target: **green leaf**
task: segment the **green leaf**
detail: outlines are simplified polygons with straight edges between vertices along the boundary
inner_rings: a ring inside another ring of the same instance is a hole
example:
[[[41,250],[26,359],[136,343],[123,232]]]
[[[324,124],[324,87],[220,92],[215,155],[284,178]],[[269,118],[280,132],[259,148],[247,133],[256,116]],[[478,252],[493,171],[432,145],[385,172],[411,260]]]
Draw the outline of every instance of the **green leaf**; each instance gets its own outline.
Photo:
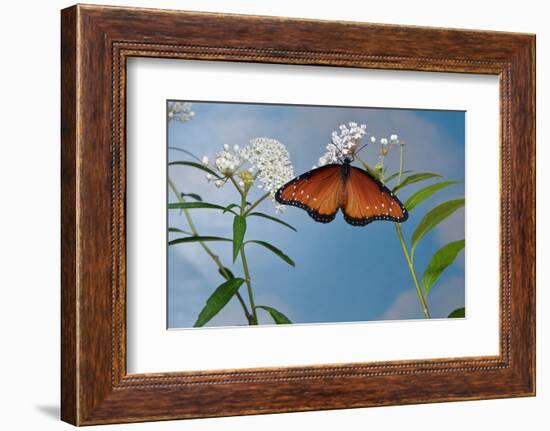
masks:
[[[221,268],[217,270],[224,279],[228,280],[234,278],[235,278],[232,272],[227,267],[223,267],[223,271]],[[225,274],[224,275],[224,270],[225,272]],[[227,274],[227,276],[225,275],[226,274]]]
[[[428,179],[437,177],[441,177],[441,175],[434,173],[419,173],[408,176],[402,182],[394,187],[392,191],[395,193],[399,190],[408,185],[413,184],[417,182],[423,181]]]
[[[278,256],[283,260],[290,265],[294,267],[295,265],[294,261],[291,259],[279,249],[267,242],[258,240],[250,240],[245,243],[245,244],[252,243],[254,243],[262,246],[268,249]]]
[[[207,300],[205,306],[200,313],[193,327],[201,327],[213,318],[230,300],[236,293],[245,280],[241,278],[233,278],[221,284]]]
[[[438,279],[445,269],[451,265],[465,245],[465,240],[459,240],[447,244],[434,253],[423,275],[423,284],[425,293],[427,294],[433,285]]]
[[[206,165],[194,162],[186,161],[176,161],[172,162],[168,162],[168,166],[182,165],[185,166],[195,167],[193,168],[199,169],[212,175],[216,178],[219,179],[223,179],[216,172],[207,166]]]
[[[173,245],[185,243],[202,242],[220,241],[224,241],[231,242],[232,240],[228,238],[219,237],[213,236],[191,236],[189,237],[179,238],[172,240],[168,242],[169,245]]]
[[[411,258],[414,254],[415,247],[418,243],[425,235],[457,210],[463,207],[466,201],[462,198],[445,202],[434,208],[425,215],[418,225],[413,233],[411,241]]]
[[[234,208],[236,207],[240,208],[238,204],[232,203],[224,208],[223,213],[232,212],[232,213],[236,214],[232,211],[231,211],[233,207]]]
[[[396,172],[385,179],[384,182],[387,183],[392,180],[398,177],[399,176],[399,172]],[[407,170],[402,172],[402,175],[412,172],[412,170]]]
[[[168,203],[168,209],[215,209],[224,211],[225,207],[215,204],[203,202],[180,202],[176,203]],[[234,211],[228,210],[232,213]]]
[[[361,163],[366,171],[373,177],[378,180],[381,180],[380,176],[381,176],[379,171],[370,167],[368,164],[362,161],[361,162]]]
[[[177,147],[172,146],[168,146],[168,149],[175,150],[182,152],[190,156],[202,164],[202,162],[200,158],[198,157],[193,153],[185,149]]]
[[[202,199],[200,195],[193,193],[181,193],[181,196],[184,197],[189,197],[197,201],[202,201]]]
[[[180,233],[189,235],[193,235],[192,232],[187,231],[183,230],[182,230],[178,228],[169,227],[168,230],[169,233]]]
[[[266,306],[260,305],[259,305],[254,308],[256,308],[263,309],[269,313],[276,324],[291,324],[292,322],[285,315],[274,308]]]
[[[451,312],[448,316],[448,318],[465,318],[465,308],[463,307],[464,308],[459,308]]]
[[[257,212],[253,212],[248,214],[248,216],[252,216],[261,217],[281,224],[287,227],[296,232],[298,231],[291,225],[277,218],[263,213]]]
[[[436,183],[419,190],[407,199],[404,205],[409,212],[415,207],[438,191],[451,185],[459,183],[459,181],[446,181],[442,182]]]
[[[233,223],[233,261],[234,263],[238,255],[243,242],[246,230],[247,225],[246,224],[246,218],[239,215],[235,215]]]

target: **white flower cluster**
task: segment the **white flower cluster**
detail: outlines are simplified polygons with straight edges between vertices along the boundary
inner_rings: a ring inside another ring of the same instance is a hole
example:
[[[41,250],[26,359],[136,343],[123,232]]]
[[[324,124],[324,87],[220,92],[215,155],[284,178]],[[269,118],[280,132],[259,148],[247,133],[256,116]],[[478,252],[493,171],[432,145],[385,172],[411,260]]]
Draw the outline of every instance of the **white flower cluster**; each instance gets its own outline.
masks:
[[[343,124],[339,126],[339,131],[333,131],[331,142],[326,146],[327,151],[319,160],[318,164],[321,166],[336,162],[349,155],[353,155],[358,145],[362,140],[366,132],[366,124],[359,125],[351,121],[348,125]]]
[[[387,155],[389,151],[391,146],[404,145],[398,140],[398,135],[394,134],[392,134],[389,139],[385,138],[381,138],[380,141],[381,147],[380,145],[379,155],[380,161],[383,162],[383,158]]]
[[[238,183],[240,187],[249,187],[257,177],[260,182],[258,187],[268,193],[273,201],[277,190],[294,177],[294,170],[286,147],[277,140],[268,138],[256,138],[250,141],[250,145],[240,148],[236,144],[232,150],[225,144],[222,152],[217,153],[213,165],[209,165],[209,157],[203,156],[202,162],[220,173],[221,178],[217,178],[210,174],[207,175],[207,179],[214,182],[217,187],[222,187],[229,177],[239,176]],[[282,210],[282,205],[276,205],[277,212]],[[248,167],[243,166],[248,163]]]
[[[258,187],[270,194],[273,200],[277,190],[294,177],[294,172],[292,163],[290,160],[289,153],[284,145],[275,139],[265,138],[262,137],[251,140],[249,145],[241,150],[241,157],[250,163],[261,183]]]
[[[223,148],[223,150],[217,153],[214,162],[214,166],[209,166],[221,174],[221,177],[216,177],[211,174],[207,174],[206,177],[209,182],[214,180],[214,184],[218,187],[221,187],[225,184],[227,179],[235,174],[242,164],[242,161],[239,154],[239,147],[235,146],[233,152],[226,143]],[[209,165],[209,158],[205,155],[202,159],[202,163],[205,165]]]
[[[392,134],[389,139],[385,138],[380,139],[381,146],[382,145],[386,146],[389,145],[396,145],[400,144],[400,142],[398,138],[398,135],[394,134]]]
[[[228,177],[234,174],[241,164],[241,160],[239,154],[239,149],[236,145],[235,151],[231,151],[228,145],[224,145],[224,150],[216,154],[215,163],[216,168],[225,176]]]
[[[188,102],[170,101],[172,102],[168,102],[168,120],[177,120],[181,122],[186,122],[193,118],[195,114],[192,110],[192,103]]]

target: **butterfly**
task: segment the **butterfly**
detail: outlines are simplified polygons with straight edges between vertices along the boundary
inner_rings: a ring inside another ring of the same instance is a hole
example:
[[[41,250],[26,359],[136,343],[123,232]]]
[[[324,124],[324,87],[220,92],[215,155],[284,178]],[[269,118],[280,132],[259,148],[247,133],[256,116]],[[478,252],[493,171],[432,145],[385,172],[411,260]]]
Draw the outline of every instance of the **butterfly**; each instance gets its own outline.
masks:
[[[349,224],[356,226],[364,226],[376,220],[384,220],[402,223],[408,219],[408,213],[406,209],[393,192],[373,176],[369,172],[351,165],[352,160],[346,156],[340,163],[329,164],[309,171],[293,179],[277,190],[274,198],[281,204],[294,206],[304,209],[315,221],[323,223],[331,222],[336,216],[338,209],[342,210],[344,218]]]

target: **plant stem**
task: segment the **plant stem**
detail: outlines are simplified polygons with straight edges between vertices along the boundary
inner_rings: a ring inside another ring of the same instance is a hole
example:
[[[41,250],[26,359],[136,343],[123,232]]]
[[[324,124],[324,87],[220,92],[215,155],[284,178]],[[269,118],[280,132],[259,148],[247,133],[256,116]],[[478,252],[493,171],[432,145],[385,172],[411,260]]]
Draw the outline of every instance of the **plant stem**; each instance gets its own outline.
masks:
[[[230,176],[229,177],[230,181],[231,181],[239,193],[241,197],[241,201],[245,203],[244,204],[246,203],[245,198],[245,194],[241,188],[239,186],[235,180],[232,175]]]
[[[203,242],[199,240],[199,243],[207,254],[209,255],[218,267],[226,279],[229,279],[230,277],[218,256]],[[240,303],[242,307],[246,317],[249,323],[251,323],[253,316],[249,311],[240,293],[236,291],[236,296]],[[198,232],[189,212],[187,209],[182,209],[183,212],[186,218],[190,228],[194,236],[199,236]],[[177,189],[177,188],[169,176],[168,177],[168,182],[169,186],[181,204],[186,201],[181,195]]]
[[[271,193],[267,193],[262,196],[248,208],[244,214],[245,217],[256,207],[264,200],[271,195],[269,194]]]
[[[247,286],[250,304],[252,312],[252,320],[251,324],[256,325],[258,324],[257,314],[253,296],[253,294],[251,282],[251,278],[249,272],[246,256],[244,249],[244,245],[242,245],[240,250],[242,265],[243,263],[243,269],[245,277],[245,281]]]
[[[427,319],[430,319],[431,317],[426,299],[423,292],[418,280],[412,259],[409,253],[403,234],[401,227],[399,223],[394,223],[396,230],[397,235],[401,245],[413,282],[415,286],[418,297],[424,314]],[[404,169],[404,145],[400,145],[400,162],[399,173],[398,177],[397,186],[401,183],[402,174]]]
[[[252,288],[250,275],[248,265],[244,248],[244,237],[243,239],[243,243],[240,248],[241,260],[243,266],[243,270],[245,277],[245,282],[247,286],[249,301],[251,309],[252,314],[251,325],[257,325],[258,323]],[[246,193],[242,192],[241,195],[241,205],[240,214],[242,217],[246,217],[245,206],[246,208]],[[234,185],[239,189],[237,184]]]
[[[401,227],[398,223],[394,223],[398,238],[399,238],[401,246],[409,268],[416,290],[423,312],[426,318],[431,318],[431,317],[427,303],[417,278],[413,263],[408,252],[407,248],[401,228]]]
[[[186,218],[193,235],[197,236],[198,234],[197,230],[189,213],[187,209],[181,209],[184,214]],[[181,194],[177,189],[170,177],[168,177],[168,182],[169,186],[173,192],[180,203],[184,203],[185,201]],[[202,242],[200,243],[204,245]]]
[[[404,145],[402,144],[400,144],[400,161],[399,174],[397,184],[398,186],[401,182],[402,175],[404,168]]]

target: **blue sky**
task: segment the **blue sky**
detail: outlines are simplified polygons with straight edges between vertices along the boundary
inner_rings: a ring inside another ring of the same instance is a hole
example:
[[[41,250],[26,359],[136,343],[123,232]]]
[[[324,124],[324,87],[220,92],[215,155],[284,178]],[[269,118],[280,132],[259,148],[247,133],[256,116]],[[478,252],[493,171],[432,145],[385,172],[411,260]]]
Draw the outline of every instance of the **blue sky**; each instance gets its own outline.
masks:
[[[341,213],[329,224],[316,223],[300,208],[288,207],[281,218],[297,228],[297,233],[279,225],[259,218],[250,219],[246,238],[265,240],[280,248],[297,263],[294,269],[263,248],[250,246],[248,257],[256,303],[275,307],[296,323],[323,323],[422,318],[422,312],[392,223],[380,221],[361,227],[352,227],[343,220]],[[447,179],[464,181],[465,151],[464,112],[451,111],[356,108],[193,102],[194,119],[185,123],[171,121],[168,126],[168,145],[186,149],[201,157],[206,154],[212,160],[224,144],[245,146],[254,137],[276,138],[287,147],[297,175],[310,169],[324,152],[332,132],[341,124],[352,121],[367,125],[367,136],[388,137],[395,132],[405,143],[405,168],[420,172],[437,172]],[[192,326],[209,295],[222,281],[213,262],[196,243],[168,247],[168,324],[169,328],[183,328]],[[444,317],[465,303],[464,258],[463,252],[431,290],[428,297],[432,317]],[[200,194],[205,201],[226,205],[237,200],[236,191],[228,186],[218,189],[206,180],[203,172],[187,167],[169,167],[170,176],[182,192]],[[427,235],[418,246],[415,255],[415,265],[420,278],[432,254],[447,242],[464,238],[464,211],[460,210]],[[200,235],[231,236],[232,218],[217,211],[200,209],[191,212]],[[464,196],[464,183],[444,189],[415,208],[402,226],[407,240],[424,214],[437,203]],[[207,326],[242,325],[246,323],[237,300],[233,299]],[[231,243],[210,243],[212,248],[236,275],[242,275],[241,262],[231,265]],[[169,211],[169,226],[187,229],[185,218],[175,211]],[[385,163],[391,173],[398,169],[399,154],[395,149],[387,157]],[[362,156],[372,165],[376,164],[378,147],[370,144]],[[169,161],[189,159],[182,152],[168,150]],[[401,196],[403,201],[416,190],[425,186],[428,182],[408,187]],[[274,204],[267,200],[260,207],[261,211],[275,216]],[[259,323],[273,324],[271,318],[262,312]],[[176,201],[171,193],[168,200]],[[241,290],[246,297],[244,285]]]

